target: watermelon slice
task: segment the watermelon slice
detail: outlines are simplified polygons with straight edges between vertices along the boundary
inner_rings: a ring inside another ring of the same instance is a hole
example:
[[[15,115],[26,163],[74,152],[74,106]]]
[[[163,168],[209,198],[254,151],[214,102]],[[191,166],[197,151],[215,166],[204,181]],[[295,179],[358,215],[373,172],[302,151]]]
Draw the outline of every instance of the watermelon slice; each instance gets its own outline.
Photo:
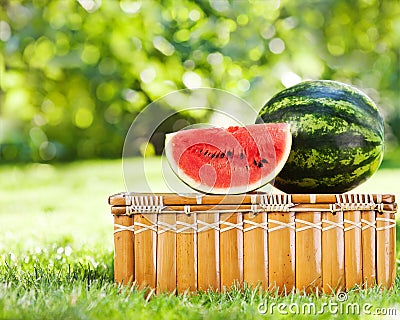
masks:
[[[202,128],[183,130],[175,133],[167,134],[165,148],[166,157],[172,169],[181,180],[193,189],[206,193],[219,194],[236,194],[248,192],[261,187],[272,181],[283,167],[290,153],[292,137],[289,123],[275,123],[273,124],[258,124],[241,127],[236,126],[227,128]]]

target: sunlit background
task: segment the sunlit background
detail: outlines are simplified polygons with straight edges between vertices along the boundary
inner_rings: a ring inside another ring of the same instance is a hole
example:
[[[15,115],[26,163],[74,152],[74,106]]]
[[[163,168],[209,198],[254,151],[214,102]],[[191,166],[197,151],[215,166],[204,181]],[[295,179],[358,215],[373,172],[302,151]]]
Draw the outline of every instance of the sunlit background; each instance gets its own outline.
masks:
[[[380,1],[376,0],[288,1],[235,1],[221,0],[199,1],[160,1],[74,0],[36,0],[32,1],[2,0],[0,12],[0,65],[1,81],[0,104],[0,162],[50,162],[94,158],[121,158],[123,142],[130,125],[141,110],[151,102],[177,89],[201,87],[212,87],[225,90],[247,100],[256,111],[277,91],[306,79],[332,79],[352,84],[364,91],[379,105],[386,122],[386,153],[384,165],[396,164],[400,134],[400,78],[399,74],[400,38],[400,6],[397,0]],[[189,113],[183,116],[187,123],[207,121],[203,116]],[[154,150],[159,154],[162,147],[155,145]],[[173,130],[174,122],[166,130]]]
[[[330,79],[352,84],[367,93],[378,105],[385,119],[386,127],[385,158],[380,170],[353,193],[391,193],[400,199],[400,5],[398,0],[302,0],[230,1],[226,0],[180,1],[56,0],[0,0],[0,319],[105,319],[120,318],[122,314],[129,318],[216,318],[254,318],[258,310],[247,302],[259,293],[231,296],[209,296],[208,300],[166,297],[147,300],[131,291],[126,296],[113,284],[113,223],[107,199],[112,194],[125,190],[121,162],[124,140],[132,123],[146,106],[174,90],[207,87],[225,90],[247,101],[257,114],[265,102],[280,90],[307,79]],[[134,169],[146,162],[146,180],[161,189],[162,178],[159,154],[163,151],[163,133],[219,117],[215,112],[196,112],[192,110],[170,118],[162,124],[148,145],[139,136],[136,156],[132,161]],[[399,277],[394,291],[384,293],[379,288],[359,294],[358,290],[351,291],[351,301],[364,301],[376,306],[398,306]],[[229,103],[222,107],[245,122],[250,122],[248,109],[242,110]],[[176,110],[173,103],[158,111],[155,120]],[[400,262],[400,223],[397,223],[397,261]],[[137,170],[133,170],[135,181],[142,182]],[[293,295],[282,301],[293,302]],[[302,297],[300,301],[310,302],[309,297]],[[143,133],[156,129],[145,127]],[[217,315],[219,310],[225,310],[222,316]]]

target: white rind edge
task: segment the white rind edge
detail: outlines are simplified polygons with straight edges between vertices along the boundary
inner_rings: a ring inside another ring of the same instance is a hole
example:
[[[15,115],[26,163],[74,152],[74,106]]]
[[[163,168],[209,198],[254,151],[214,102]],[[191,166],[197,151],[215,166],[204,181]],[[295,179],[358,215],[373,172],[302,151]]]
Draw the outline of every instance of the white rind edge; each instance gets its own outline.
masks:
[[[286,163],[289,156],[291,150],[292,140],[291,127],[288,123],[286,137],[288,142],[283,154],[281,161],[274,171],[271,172],[271,174],[265,177],[257,183],[250,184],[246,186],[236,187],[232,187],[228,189],[224,188],[213,188],[211,187],[205,188],[205,186],[200,185],[193,179],[180,170],[174,161],[170,161],[170,159],[173,159],[172,152],[172,148],[167,148],[171,140],[176,133],[166,134],[165,145],[165,153],[169,164],[175,174],[186,184],[191,188],[198,191],[205,193],[212,194],[240,194],[249,192],[260,188],[264,186],[273,180],[280,172],[283,168]]]

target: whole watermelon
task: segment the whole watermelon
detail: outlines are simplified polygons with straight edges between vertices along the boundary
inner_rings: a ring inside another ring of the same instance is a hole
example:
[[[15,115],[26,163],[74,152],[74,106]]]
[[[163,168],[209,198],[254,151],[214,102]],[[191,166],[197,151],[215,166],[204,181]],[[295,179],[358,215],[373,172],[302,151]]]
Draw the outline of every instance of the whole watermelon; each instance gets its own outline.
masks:
[[[341,193],[351,190],[372,176],[378,168],[383,158],[384,142],[384,123],[377,107],[367,95],[352,86],[334,81],[320,80],[303,82],[279,92],[268,101],[260,111],[258,122],[287,122],[291,124],[293,138],[291,151],[289,158],[281,172],[276,178],[274,186],[287,193]]]

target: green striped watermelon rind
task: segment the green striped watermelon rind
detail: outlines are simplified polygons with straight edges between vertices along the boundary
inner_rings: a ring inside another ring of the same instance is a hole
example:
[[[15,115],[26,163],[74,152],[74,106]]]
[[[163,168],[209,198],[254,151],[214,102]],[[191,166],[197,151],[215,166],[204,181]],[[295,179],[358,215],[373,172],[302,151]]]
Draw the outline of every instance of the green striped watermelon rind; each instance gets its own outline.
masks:
[[[333,81],[320,80],[316,81],[306,81],[280,92],[270,99],[261,110],[257,122],[290,122],[293,138],[292,149],[287,162],[275,181],[275,186],[283,191],[293,193],[311,192],[328,193],[340,193],[348,191],[365,181],[375,173],[381,163],[383,156],[384,127],[383,120],[375,103],[361,91],[349,85]]]

